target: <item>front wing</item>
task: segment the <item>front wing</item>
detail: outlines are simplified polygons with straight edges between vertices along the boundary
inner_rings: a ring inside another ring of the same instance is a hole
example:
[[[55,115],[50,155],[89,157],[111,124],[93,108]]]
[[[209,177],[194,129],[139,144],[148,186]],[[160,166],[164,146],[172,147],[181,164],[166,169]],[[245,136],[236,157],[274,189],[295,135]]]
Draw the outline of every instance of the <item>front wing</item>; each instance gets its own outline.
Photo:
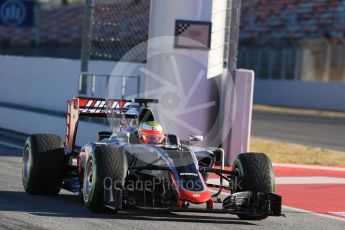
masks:
[[[231,194],[230,196],[224,199],[223,204],[223,209],[224,209],[233,214],[244,214],[252,217],[266,215],[269,216],[281,216],[282,197],[278,195],[271,193],[267,193],[244,191],[246,192],[239,192]]]

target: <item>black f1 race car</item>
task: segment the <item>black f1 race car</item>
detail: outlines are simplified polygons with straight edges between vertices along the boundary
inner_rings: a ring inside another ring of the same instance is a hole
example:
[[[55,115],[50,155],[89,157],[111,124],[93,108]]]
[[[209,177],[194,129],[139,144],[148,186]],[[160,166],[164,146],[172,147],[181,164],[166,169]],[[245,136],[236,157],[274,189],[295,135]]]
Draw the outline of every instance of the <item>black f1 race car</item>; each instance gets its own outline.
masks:
[[[94,98],[73,98],[68,103],[65,144],[59,136],[48,134],[34,134],[28,137],[24,147],[22,179],[24,188],[27,193],[43,195],[57,195],[61,188],[82,196],[85,204],[91,211],[97,212],[135,208],[147,210],[159,210],[193,212],[213,212],[228,213],[237,215],[242,219],[250,219],[259,220],[271,216],[281,216],[282,197],[275,194],[275,180],[271,161],[267,156],[261,153],[243,153],[239,155],[232,167],[232,171],[224,169],[224,151],[220,148],[204,148],[192,146],[193,141],[201,141],[203,136],[191,136],[189,140],[183,141],[173,134],[165,134],[161,142],[157,143],[142,142],[138,133],[138,127],[145,122],[155,122],[155,117],[148,104],[159,102],[153,99],[109,100]],[[80,147],[75,145],[78,123],[80,117],[91,117],[108,118],[113,128],[112,132],[104,131],[98,133],[98,140]],[[219,178],[219,183],[208,183],[210,174],[216,174]],[[222,202],[222,208],[215,208],[214,202]]]

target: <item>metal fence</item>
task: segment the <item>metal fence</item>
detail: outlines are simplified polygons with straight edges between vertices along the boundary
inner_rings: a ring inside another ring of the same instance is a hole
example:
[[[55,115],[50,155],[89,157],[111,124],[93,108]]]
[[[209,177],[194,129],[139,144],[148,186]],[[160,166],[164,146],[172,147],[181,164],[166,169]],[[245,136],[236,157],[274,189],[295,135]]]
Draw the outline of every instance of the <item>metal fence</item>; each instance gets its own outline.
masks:
[[[109,97],[124,98],[130,96],[138,98],[140,97],[140,76],[124,75],[105,74],[95,73],[87,73],[81,72],[79,78],[78,91],[82,93],[78,94],[82,96],[92,97],[109,98]],[[110,88],[114,86],[115,82],[119,87],[119,91],[114,93],[108,92]],[[83,83],[87,82],[87,87],[83,92]]]
[[[148,28],[149,20],[150,0],[69,0],[65,1],[61,0],[48,0],[42,1],[28,0],[35,2],[34,11],[34,22],[32,27],[0,26],[0,54],[4,54],[30,56],[42,56],[72,58],[81,58],[81,52],[82,37],[84,29],[89,27],[85,34],[86,38],[90,40],[90,45],[87,52],[91,59],[114,60],[118,60],[132,48],[144,41],[148,39]],[[141,59],[146,56],[146,52],[133,53],[132,60]]]
[[[122,61],[140,62],[146,59],[147,51],[146,47],[135,52],[127,53],[134,47],[148,40],[148,34],[150,10],[150,6],[151,0],[85,0],[84,16],[81,57],[81,72],[89,72],[88,64],[90,59],[118,61],[121,59]],[[84,77],[81,84],[80,93],[84,93],[87,87],[87,83]],[[123,60],[124,54],[129,60]]]
[[[89,37],[91,41],[90,50],[90,58],[94,59],[113,60],[118,61],[131,49],[139,44],[148,40],[148,33],[150,9],[150,0],[91,0],[91,6],[85,6],[93,8],[91,15]],[[146,48],[144,52],[132,53],[130,60],[134,61],[144,60],[146,57]]]

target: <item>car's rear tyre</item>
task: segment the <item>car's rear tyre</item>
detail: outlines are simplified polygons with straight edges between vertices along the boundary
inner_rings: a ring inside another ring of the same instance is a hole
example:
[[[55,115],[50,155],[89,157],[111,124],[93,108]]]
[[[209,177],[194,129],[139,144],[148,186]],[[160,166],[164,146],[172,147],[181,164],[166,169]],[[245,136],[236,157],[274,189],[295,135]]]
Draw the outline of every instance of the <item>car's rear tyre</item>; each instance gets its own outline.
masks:
[[[100,145],[95,148],[94,154],[91,154],[87,160],[84,170],[83,185],[83,196],[85,205],[93,212],[101,212],[110,211],[104,205],[104,187],[110,188],[110,186],[118,188],[123,188],[128,169],[127,159],[125,153],[121,149],[108,146],[104,145]]]
[[[234,192],[249,191],[256,192],[271,193],[275,193],[275,179],[273,167],[271,161],[265,154],[261,153],[244,153],[239,155],[232,166],[232,170],[239,173],[241,180],[240,186],[235,188]],[[242,214],[238,215],[240,219],[251,220],[259,220],[264,219],[268,217],[268,215],[264,215],[254,216]]]
[[[29,136],[25,143],[23,153],[22,183],[26,192],[31,194],[44,195],[54,195],[58,194],[61,188],[65,167],[65,163],[64,144],[59,136],[48,134],[36,134]]]

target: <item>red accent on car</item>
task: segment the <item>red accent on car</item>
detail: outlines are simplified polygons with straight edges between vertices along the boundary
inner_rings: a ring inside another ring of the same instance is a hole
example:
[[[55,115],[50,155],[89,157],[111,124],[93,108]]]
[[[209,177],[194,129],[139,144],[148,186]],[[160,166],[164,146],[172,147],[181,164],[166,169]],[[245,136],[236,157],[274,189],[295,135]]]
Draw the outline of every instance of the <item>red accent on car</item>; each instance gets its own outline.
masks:
[[[121,100],[120,102],[119,100],[119,107],[122,108],[123,108],[124,104],[125,106],[126,101]]]
[[[87,103],[91,100],[90,99],[86,98],[79,98],[79,106],[82,107],[86,107]]]
[[[209,209],[213,209],[214,207],[214,203],[211,194],[208,190],[207,187],[205,191],[199,192],[189,191],[183,188],[179,187],[179,185],[172,171],[168,171],[172,179],[174,187],[177,191],[178,195],[178,204],[177,202],[178,207],[182,207],[184,201],[190,202],[196,204],[201,204],[206,202],[207,204],[207,208]],[[201,180],[203,180],[202,177]]]
[[[209,191],[206,188],[206,191],[200,192],[198,192],[188,191],[182,188],[180,188],[179,191],[179,203],[185,201],[187,201],[196,204],[201,204],[206,202],[208,203],[211,201],[213,203],[212,197]]]

